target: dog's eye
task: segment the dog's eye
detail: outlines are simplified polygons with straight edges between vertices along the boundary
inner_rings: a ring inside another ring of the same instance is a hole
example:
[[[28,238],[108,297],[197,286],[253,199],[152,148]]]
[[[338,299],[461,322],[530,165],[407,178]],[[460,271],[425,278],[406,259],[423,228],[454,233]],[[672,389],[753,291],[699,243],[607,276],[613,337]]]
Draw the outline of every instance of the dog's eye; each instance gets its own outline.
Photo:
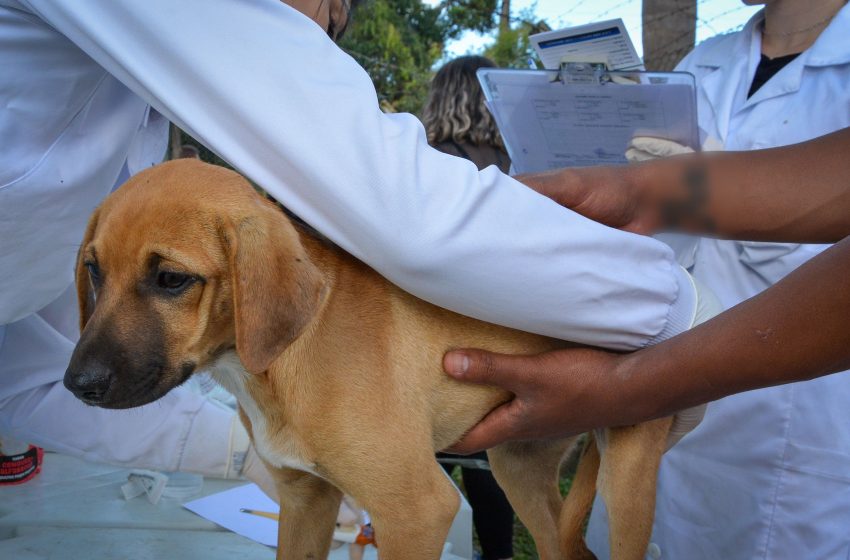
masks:
[[[157,286],[173,294],[180,293],[193,283],[194,277],[189,275],[170,271],[160,271],[157,276]]]
[[[94,286],[98,286],[101,281],[101,273],[98,265],[94,262],[86,262],[84,264],[88,271],[91,280]]]

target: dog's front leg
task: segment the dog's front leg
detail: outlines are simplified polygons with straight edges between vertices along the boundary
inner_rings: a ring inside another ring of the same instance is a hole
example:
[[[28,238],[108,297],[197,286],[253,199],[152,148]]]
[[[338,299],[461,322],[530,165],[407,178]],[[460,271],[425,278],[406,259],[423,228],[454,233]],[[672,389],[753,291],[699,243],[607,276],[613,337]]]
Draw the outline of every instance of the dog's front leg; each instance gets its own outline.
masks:
[[[272,473],[277,484],[281,507],[281,512],[279,524],[277,560],[325,560],[329,553],[336,520],[342,496],[341,492],[331,484],[316,476],[305,472],[285,468],[273,469]]]
[[[387,462],[373,466],[372,471],[348,480],[344,489],[365,507],[371,518],[380,560],[438,560],[460,503],[459,493],[436,462],[432,453],[423,453],[421,448],[417,449],[398,448],[395,452],[404,460]]]

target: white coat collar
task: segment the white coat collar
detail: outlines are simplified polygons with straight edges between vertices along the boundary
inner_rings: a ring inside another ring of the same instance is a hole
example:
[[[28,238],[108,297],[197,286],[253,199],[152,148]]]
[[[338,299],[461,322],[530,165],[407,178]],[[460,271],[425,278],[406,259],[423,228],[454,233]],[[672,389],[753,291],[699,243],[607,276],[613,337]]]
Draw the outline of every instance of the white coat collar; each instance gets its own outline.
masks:
[[[841,9],[807,52],[808,56],[805,62],[806,66],[830,66],[850,63],[850,41],[847,37],[850,33],[850,3]]]
[[[850,31],[850,4],[841,9],[829,25],[810,48],[780,71],[775,78],[770,80],[750,98],[745,98],[761,56],[761,27],[764,20],[764,10],[759,11],[751,18],[740,32],[721,37],[705,47],[705,51],[695,63],[699,66],[715,70],[703,77],[700,86],[704,89],[713,111],[721,142],[726,142],[729,123],[733,114],[765,100],[796,92],[800,87],[806,66],[826,66],[850,62],[850,41],[845,40]]]
[[[705,46],[703,51],[695,62],[697,66],[713,68],[719,68],[729,66],[735,63],[737,59],[741,59],[740,54],[748,50],[753,38],[754,32],[760,26],[764,19],[764,10],[762,9],[751,17],[751,18],[739,32],[734,32],[717,37],[714,41]]]
[[[846,38],[850,30],[850,7],[845,6],[837,14],[811,47],[802,53],[765,84],[741,106],[745,108],[765,100],[796,92],[800,89],[804,74],[807,67],[827,66],[850,62],[850,42]],[[761,59],[761,24],[753,32],[752,44],[758,49],[752,55],[757,60]],[[753,75],[755,71],[756,62],[751,69]]]
[[[806,59],[804,64],[808,66],[825,66],[845,64],[850,62],[850,40],[846,39],[850,31],[850,3],[847,3],[837,14],[811,47],[804,53]],[[731,63],[732,53],[742,53],[750,45],[757,34],[760,42],[761,25],[764,20],[764,10],[759,10],[745,25],[740,32],[730,34],[707,46],[705,51],[696,62],[697,66],[720,68]]]
[[[728,136],[730,119],[736,107],[747,93],[742,91],[744,81],[743,76],[752,76],[750,69],[750,59],[760,48],[760,35],[754,32],[764,18],[761,10],[750,20],[740,32],[719,37],[702,47],[703,51],[697,55],[696,65],[710,69],[709,73],[703,76],[698,87],[705,91],[705,96],[714,114],[714,120],[720,141],[725,144]],[[754,40],[759,44],[753,45]]]

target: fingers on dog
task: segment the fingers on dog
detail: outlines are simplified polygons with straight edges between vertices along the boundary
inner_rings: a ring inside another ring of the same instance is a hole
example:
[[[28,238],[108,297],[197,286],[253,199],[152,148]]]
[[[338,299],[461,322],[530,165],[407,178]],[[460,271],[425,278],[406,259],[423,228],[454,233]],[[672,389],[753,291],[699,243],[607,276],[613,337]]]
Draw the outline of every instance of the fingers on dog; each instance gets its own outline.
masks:
[[[465,349],[448,352],[444,358],[444,368],[447,373],[460,380],[481,384],[498,386],[513,392],[516,387],[525,385],[524,378],[527,377],[528,362],[532,357],[501,354],[474,349]]]
[[[506,434],[512,434],[516,428],[519,412],[517,406],[517,401],[512,400],[496,408],[487,415],[458,442],[448,449],[449,452],[460,454],[469,454],[489,448],[505,440]],[[515,439],[509,436],[508,439]]]

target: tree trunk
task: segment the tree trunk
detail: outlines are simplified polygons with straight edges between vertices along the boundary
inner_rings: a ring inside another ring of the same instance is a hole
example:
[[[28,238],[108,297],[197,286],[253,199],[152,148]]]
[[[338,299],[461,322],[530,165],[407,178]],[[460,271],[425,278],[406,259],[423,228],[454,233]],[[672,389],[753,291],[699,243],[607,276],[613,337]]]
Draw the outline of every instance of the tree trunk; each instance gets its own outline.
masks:
[[[660,71],[672,70],[679,61],[694,47],[697,9],[697,0],[643,0],[642,8],[644,63],[647,70]]]
[[[177,159],[182,157],[182,140],[181,131],[175,124],[171,123],[169,128],[170,146],[170,150],[169,159]]]
[[[510,0],[502,0],[500,12],[499,29],[500,33],[510,30]]]

